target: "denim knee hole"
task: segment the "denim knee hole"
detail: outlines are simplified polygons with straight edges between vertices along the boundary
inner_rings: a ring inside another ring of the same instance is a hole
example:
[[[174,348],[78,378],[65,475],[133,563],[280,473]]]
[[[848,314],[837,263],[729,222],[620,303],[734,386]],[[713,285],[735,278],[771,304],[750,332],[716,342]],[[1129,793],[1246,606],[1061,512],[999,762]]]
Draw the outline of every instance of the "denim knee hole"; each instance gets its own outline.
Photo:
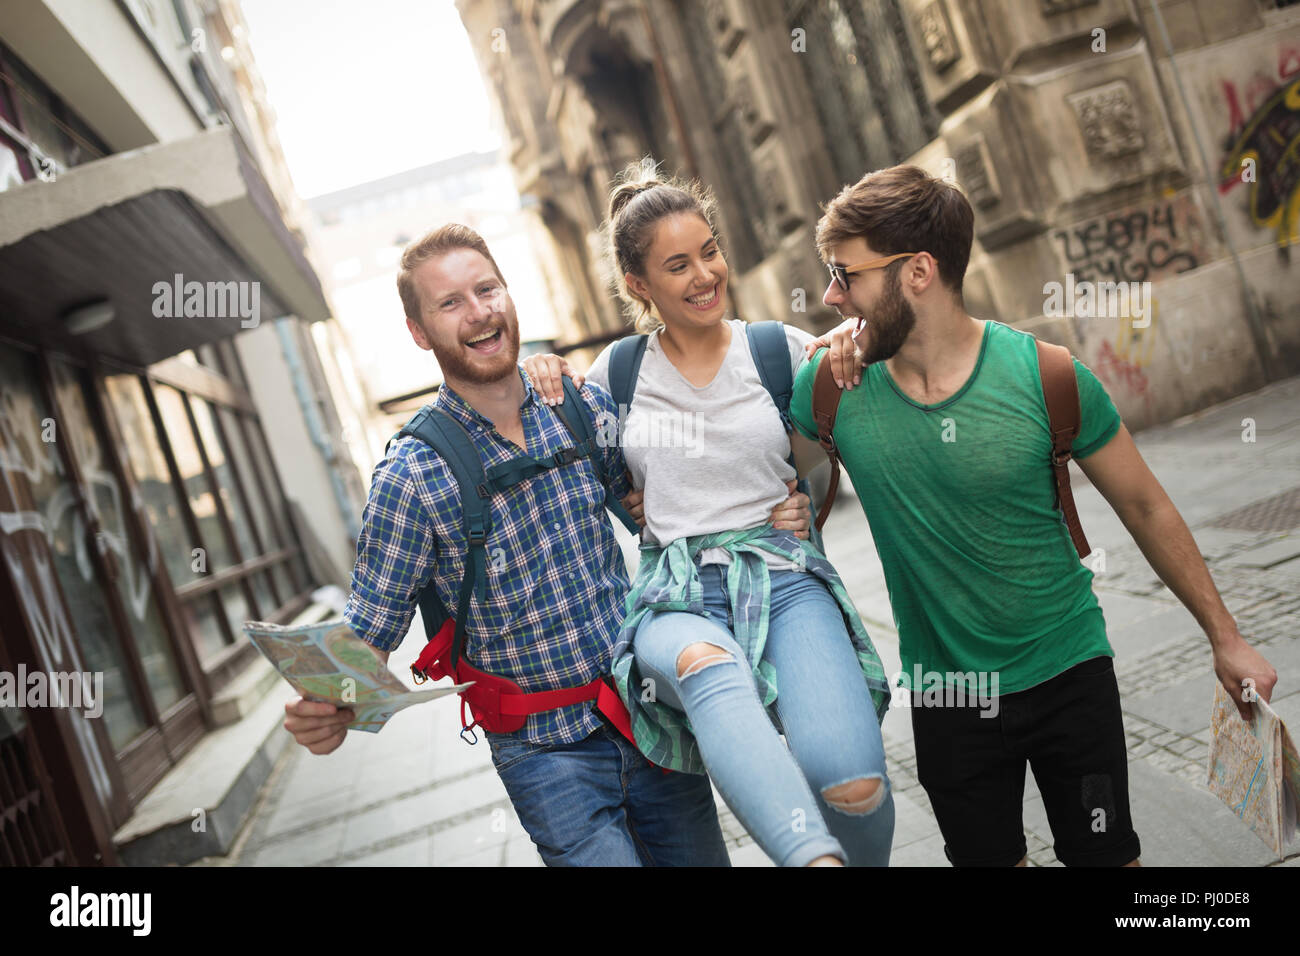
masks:
[[[876,811],[884,801],[888,793],[888,782],[881,776],[855,778],[847,782],[823,788],[821,793],[828,806],[841,813],[852,816],[868,815]],[[857,799],[846,799],[853,797]]]
[[[705,642],[699,642],[688,647],[682,651],[677,660],[677,675],[680,680],[691,676],[711,666],[734,661],[732,654],[724,649]],[[717,653],[709,653],[699,652],[700,657],[693,654],[696,648],[706,648]],[[692,659],[682,660],[688,657]]]

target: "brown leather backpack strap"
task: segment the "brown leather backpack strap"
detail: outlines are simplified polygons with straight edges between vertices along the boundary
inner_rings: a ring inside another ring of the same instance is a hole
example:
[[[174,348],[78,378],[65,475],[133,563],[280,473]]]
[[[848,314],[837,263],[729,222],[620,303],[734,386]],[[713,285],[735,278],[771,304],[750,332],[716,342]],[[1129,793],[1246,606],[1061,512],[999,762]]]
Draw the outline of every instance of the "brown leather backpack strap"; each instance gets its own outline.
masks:
[[[1081,426],[1081,415],[1078,388],[1071,355],[1067,348],[1036,340],[1040,377],[1047,410],[1052,441],[1052,463],[1057,493],[1057,501],[1075,547],[1080,557],[1086,557],[1091,550],[1080,523],[1071,488],[1068,465],[1072,457],[1072,446]]]
[[[812,399],[812,414],[817,428],[819,442],[831,461],[832,471],[826,497],[815,519],[815,528],[820,531],[828,517],[838,490],[840,460],[833,432],[842,391],[836,384],[832,372],[828,355],[820,362],[815,375]]]

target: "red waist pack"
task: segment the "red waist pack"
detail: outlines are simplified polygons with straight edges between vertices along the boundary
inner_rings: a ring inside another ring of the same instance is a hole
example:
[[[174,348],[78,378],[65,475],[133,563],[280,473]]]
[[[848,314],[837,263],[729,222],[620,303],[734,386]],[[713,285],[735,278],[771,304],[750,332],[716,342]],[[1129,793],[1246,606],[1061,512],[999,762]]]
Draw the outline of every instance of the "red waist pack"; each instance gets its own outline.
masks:
[[[473,666],[462,655],[453,669],[450,663],[455,621],[449,618],[428,643],[411,668],[416,683],[450,677],[456,684],[473,683],[461,693],[462,737],[479,727],[489,732],[510,733],[522,728],[528,715],[595,699],[597,707],[629,741],[635,743],[630,724],[630,716],[622,700],[604,678],[597,678],[584,686],[529,693],[508,678],[486,672]],[[468,722],[465,711],[467,706],[473,717],[473,723]]]

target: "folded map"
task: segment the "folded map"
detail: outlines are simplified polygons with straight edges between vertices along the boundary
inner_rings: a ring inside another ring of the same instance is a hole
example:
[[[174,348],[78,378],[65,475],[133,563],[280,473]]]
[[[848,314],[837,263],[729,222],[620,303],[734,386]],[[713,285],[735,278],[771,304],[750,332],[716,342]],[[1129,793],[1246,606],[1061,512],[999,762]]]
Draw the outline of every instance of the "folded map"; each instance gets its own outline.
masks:
[[[1294,838],[1300,783],[1300,757],[1286,727],[1273,709],[1260,697],[1253,701],[1251,722],[1244,722],[1221,683],[1216,682],[1216,693],[1212,712],[1208,787],[1281,859],[1285,857],[1286,845]]]
[[[317,624],[287,627],[264,622],[245,622],[244,629],[250,640],[305,700],[331,703],[352,710],[356,716],[347,729],[377,733],[394,714],[407,707],[464,690],[471,684],[448,685],[416,691],[410,690],[393,674],[374,648],[363,640],[342,620],[329,620]]]

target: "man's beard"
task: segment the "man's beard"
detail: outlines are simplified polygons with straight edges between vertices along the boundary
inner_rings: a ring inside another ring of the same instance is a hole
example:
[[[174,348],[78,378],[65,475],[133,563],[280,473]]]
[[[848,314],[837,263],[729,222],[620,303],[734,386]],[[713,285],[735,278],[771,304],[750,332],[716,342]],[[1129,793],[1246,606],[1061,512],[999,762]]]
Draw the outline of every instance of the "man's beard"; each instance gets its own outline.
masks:
[[[514,372],[518,359],[520,340],[517,322],[503,320],[500,326],[503,339],[502,348],[492,356],[485,356],[476,361],[463,353],[471,348],[459,342],[445,343],[430,337],[434,355],[445,379],[480,385],[497,382]]]
[[[909,336],[915,324],[916,319],[914,311],[903,295],[898,274],[891,270],[881,300],[866,318],[866,331],[869,338],[868,346],[864,353],[864,364],[870,364],[891,358],[898,352]]]

